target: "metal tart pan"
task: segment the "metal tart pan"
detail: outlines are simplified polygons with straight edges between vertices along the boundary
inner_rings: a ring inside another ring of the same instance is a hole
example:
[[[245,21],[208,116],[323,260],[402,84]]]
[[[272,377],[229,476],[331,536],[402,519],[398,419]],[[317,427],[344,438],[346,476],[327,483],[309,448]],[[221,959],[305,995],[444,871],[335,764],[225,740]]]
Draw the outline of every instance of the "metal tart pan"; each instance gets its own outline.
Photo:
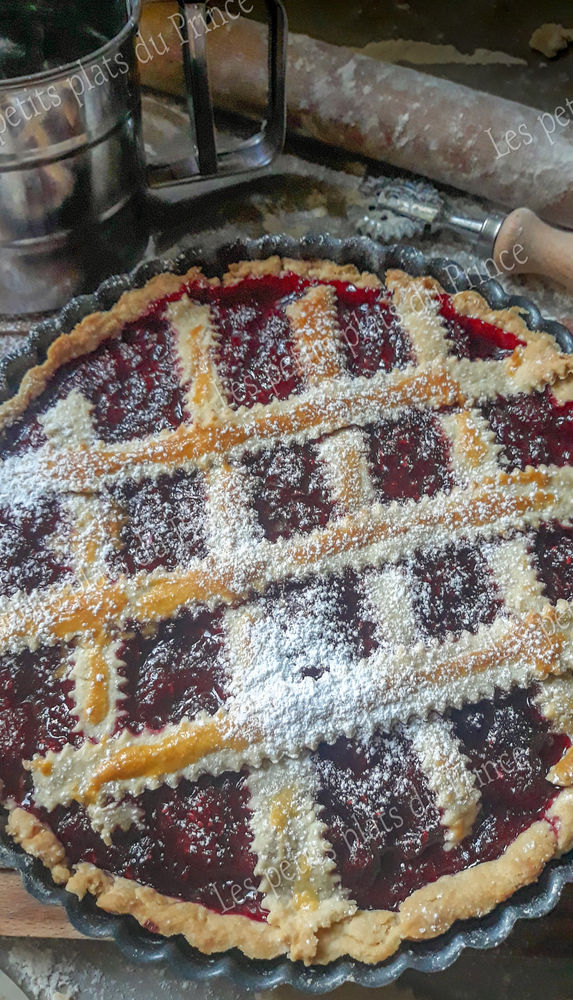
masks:
[[[286,958],[251,960],[235,950],[208,956],[191,947],[182,937],[166,938],[148,933],[131,916],[106,914],[89,895],[82,900],[53,883],[50,873],[39,861],[26,854],[0,828],[0,863],[19,869],[25,888],[41,902],[64,905],[75,929],[92,938],[114,938],[123,954],[132,961],[148,964],[166,964],[184,980],[217,982],[218,977],[227,977],[244,990],[263,990],[287,984],[305,993],[322,995],[349,981],[368,987],[382,987],[396,980],[407,969],[438,973],[451,965],[465,948],[491,949],[505,940],[518,919],[542,917],[555,907],[565,883],[573,881],[573,853],[548,864],[537,882],[524,888],[484,917],[456,923],[447,933],[432,941],[403,944],[395,955],[381,964],[370,966],[351,959],[340,959],[327,966],[305,967]],[[48,346],[62,333],[69,333],[78,321],[91,312],[109,309],[125,290],[141,286],[154,275],[166,270],[180,275],[193,265],[201,266],[207,274],[222,274],[231,262],[246,259],[262,259],[275,254],[288,257],[329,259],[340,264],[351,263],[381,276],[389,266],[400,268],[412,275],[430,274],[449,292],[477,288],[494,310],[518,305],[531,330],[543,329],[551,333],[564,351],[573,353],[573,334],[558,322],[545,319],[529,298],[507,294],[496,280],[470,279],[460,264],[445,258],[430,258],[418,250],[400,245],[384,246],[365,238],[338,239],[313,235],[300,239],[275,235],[256,239],[239,240],[210,252],[190,247],[171,260],[159,259],[143,262],[129,274],[109,277],[94,293],[71,300],[59,314],[36,325],[24,345],[0,362],[0,402],[14,394],[25,371],[44,360]]]

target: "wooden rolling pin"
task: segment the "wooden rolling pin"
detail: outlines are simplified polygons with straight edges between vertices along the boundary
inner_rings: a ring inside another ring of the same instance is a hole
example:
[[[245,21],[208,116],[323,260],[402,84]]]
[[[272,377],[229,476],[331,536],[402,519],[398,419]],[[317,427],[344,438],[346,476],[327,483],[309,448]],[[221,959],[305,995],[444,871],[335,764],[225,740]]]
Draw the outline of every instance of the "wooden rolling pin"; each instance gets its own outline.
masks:
[[[289,127],[325,142],[406,169],[510,207],[525,203],[545,218],[573,229],[573,110],[555,116],[407,68],[381,62],[347,49],[293,34],[289,38],[288,78],[287,82]],[[224,108],[248,114],[259,114],[264,106],[266,90],[266,27],[242,18],[210,30],[207,36],[211,79],[215,102]],[[165,0],[144,6],[138,46],[142,83],[177,95],[184,92],[176,4]]]

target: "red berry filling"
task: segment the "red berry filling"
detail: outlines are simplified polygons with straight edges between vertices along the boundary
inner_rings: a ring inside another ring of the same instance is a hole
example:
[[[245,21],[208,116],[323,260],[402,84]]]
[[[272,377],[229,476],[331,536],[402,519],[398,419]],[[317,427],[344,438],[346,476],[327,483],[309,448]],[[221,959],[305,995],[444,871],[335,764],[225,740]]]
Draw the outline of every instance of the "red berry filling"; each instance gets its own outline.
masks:
[[[111,845],[106,845],[93,829],[85,811],[75,803],[48,813],[38,811],[41,819],[47,822],[63,845],[70,863],[88,862],[114,874],[140,882],[174,898],[200,903],[217,912],[248,916],[263,921],[267,915],[261,907],[262,899],[257,890],[258,879],[254,874],[256,858],[252,851],[252,835],[249,825],[249,797],[245,775],[228,773],[216,778],[206,776],[193,783],[182,781],[174,789],[164,785],[153,791],[147,791],[135,801],[141,812],[140,822],[125,831],[117,829],[113,832]]]
[[[359,288],[340,282],[335,282],[341,338],[347,368],[353,375],[371,377],[378,371],[389,371],[396,367],[403,367],[413,360],[412,348],[406,333],[402,330],[387,290],[376,288]]]
[[[517,689],[509,694],[499,694],[494,701],[484,700],[477,704],[454,710],[450,714],[456,735],[470,761],[486,812],[510,809],[517,814],[522,812],[538,816],[544,797],[556,795],[557,789],[546,781],[546,774],[550,767],[560,759],[568,742],[567,737],[550,732],[549,723],[541,715],[532,700],[533,690]]]
[[[34,589],[49,586],[69,575],[70,569],[61,563],[55,552],[50,547],[50,541],[62,526],[61,510],[56,500],[38,496],[30,506],[16,505],[0,508],[0,595],[11,595],[20,589],[30,594]]]
[[[136,734],[146,728],[160,730],[168,723],[177,723],[185,716],[192,718],[202,709],[213,715],[227,698],[226,674],[222,656],[224,637],[221,612],[183,610],[172,620],[162,622],[151,635],[149,628],[134,626],[130,637],[125,640],[118,652],[118,657],[123,663],[119,671],[124,680],[121,691],[127,696],[121,701],[118,728],[126,727]]]
[[[180,377],[169,323],[159,316],[149,315],[124,327],[120,338],[105,342],[92,354],[69,365],[62,386],[67,392],[76,387],[93,405],[93,418],[98,436],[107,442],[138,438],[176,427],[183,422],[185,415],[185,393],[180,384]]]
[[[531,692],[520,690],[451,712],[454,729],[468,758],[482,797],[482,811],[470,835],[453,848],[445,852],[434,800],[407,741],[400,733],[380,736],[366,749],[352,741],[340,740],[332,747],[321,745],[315,755],[321,788],[319,799],[324,807],[321,817],[326,825],[326,836],[332,845],[341,881],[363,909],[394,909],[415,890],[444,876],[500,856],[509,844],[546,811],[557,791],[545,778],[548,768],[559,760],[569,740],[553,734],[531,702]]]
[[[491,359],[498,360],[510,354],[516,347],[525,343],[514,335],[496,326],[479,319],[458,313],[454,307],[452,298],[448,295],[443,294],[438,296],[440,304],[440,315],[445,321],[446,335],[451,342],[451,352],[459,358],[468,358],[472,361],[478,359]]]
[[[402,897],[402,880],[411,877],[411,868],[415,874],[417,859],[433,844],[442,845],[445,836],[439,822],[439,813],[423,773],[412,752],[410,742],[399,733],[377,735],[367,747],[360,746],[353,740],[341,738],[332,746],[321,744],[313,757],[320,781],[318,801],[323,807],[320,818],[326,825],[326,837],[332,846],[341,883],[361,908],[395,908]]]
[[[326,526],[335,508],[329,496],[315,445],[311,442],[303,445],[279,445],[271,451],[262,451],[245,457],[244,466],[256,480],[252,501],[266,538],[275,541],[279,538],[289,538],[298,531],[304,533]]]
[[[348,570],[341,576],[326,580],[314,579],[298,582],[292,581],[271,587],[260,601],[265,613],[261,633],[264,650],[286,662],[285,671],[290,676],[318,678],[336,662],[350,664],[353,660],[369,656],[378,644],[374,637],[375,625],[368,617],[360,579],[354,571]]]
[[[284,399],[299,390],[301,385],[293,357],[289,323],[285,311],[288,302],[302,293],[308,284],[292,273],[284,277],[266,276],[245,281],[233,286],[210,289],[208,295],[219,336],[217,351],[217,364],[231,405],[251,407],[257,403],[267,404],[273,399]]]
[[[35,753],[46,754],[49,750],[57,752],[69,742],[78,747],[83,741],[80,735],[73,732],[77,720],[73,713],[74,708],[70,695],[74,684],[63,676],[62,661],[66,656],[66,650],[63,646],[41,647],[34,652],[24,651],[18,654],[6,654],[0,658],[0,782],[3,798],[12,797],[21,800],[30,783],[30,774],[23,768],[22,761],[31,759]]]
[[[414,611],[426,635],[443,639],[448,632],[458,636],[465,629],[475,634],[480,624],[491,624],[503,606],[503,600],[499,594],[492,572],[482,552],[468,545],[450,545],[440,551],[416,555],[410,565],[415,582],[413,593]]]
[[[528,465],[536,467],[542,464],[552,464],[562,466],[573,463],[573,403],[558,404],[548,387],[543,393],[536,392],[530,395],[519,394],[508,399],[500,397],[482,408],[510,466],[523,469]]]
[[[46,389],[28,405],[25,417],[6,432],[0,440],[0,455],[4,457],[45,443],[46,438],[37,418],[74,390],[79,391],[92,405],[92,418],[97,435],[105,442],[128,440],[176,427],[183,422],[185,415],[185,389],[181,386],[170,324],[158,314],[163,306],[158,302],[156,311],[124,326],[119,337],[106,340],[95,351],[67,363],[55,373]]]
[[[3,460],[31,449],[40,448],[47,440],[42,426],[32,411],[35,403],[30,403],[26,415],[13,423],[0,433],[0,459]]]
[[[432,496],[439,491],[449,491],[454,483],[449,456],[449,445],[436,417],[421,410],[410,410],[401,417],[384,421],[366,428],[368,435],[369,461],[370,469],[379,499],[385,502],[403,499],[419,499],[424,495]]]
[[[120,530],[121,550],[113,555],[112,560],[122,571],[132,574],[141,570],[150,571],[160,566],[171,571],[188,563],[190,558],[206,556],[204,536],[204,482],[200,473],[178,470],[172,474],[162,474],[156,480],[128,481],[113,488],[112,494],[119,507],[119,516],[123,523]]]
[[[544,583],[544,593],[554,605],[559,599],[570,600],[573,596],[573,527],[567,527],[556,522],[546,524],[541,524],[533,536],[533,551],[537,562],[538,572],[538,578]]]

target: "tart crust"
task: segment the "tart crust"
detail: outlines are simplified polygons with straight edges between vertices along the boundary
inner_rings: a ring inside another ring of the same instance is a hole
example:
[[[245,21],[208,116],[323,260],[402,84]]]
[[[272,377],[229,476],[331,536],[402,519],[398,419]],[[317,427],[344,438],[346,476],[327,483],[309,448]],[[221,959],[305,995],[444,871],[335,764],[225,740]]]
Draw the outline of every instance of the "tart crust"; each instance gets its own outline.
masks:
[[[355,909],[340,917],[340,906],[333,903],[331,918],[322,910],[320,926],[309,934],[308,920],[301,920],[300,933],[293,915],[283,925],[273,922],[273,912],[266,923],[242,916],[216,913],[199,904],[173,899],[137,882],[112,875],[86,863],[71,866],[59,841],[48,827],[20,806],[10,810],[7,829],[11,837],[28,853],[40,859],[56,882],[80,898],[90,892],[107,912],[133,915],[143,927],[164,935],[182,934],[190,944],[208,954],[236,947],[252,958],[269,959],[282,954],[309,964],[326,964],[345,954],[365,963],[381,962],[395,952],[402,940],[419,940],[439,936],[457,920],[486,914],[518,889],[536,880],[547,862],[573,847],[573,789],[561,790],[543,817],[521,833],[499,858],[450,875],[446,875],[412,893],[396,911]],[[167,272],[152,278],[143,288],[125,292],[111,311],[87,315],[69,334],[58,337],[50,347],[45,361],[26,372],[16,394],[0,406],[0,428],[7,426],[24,412],[29,403],[43,391],[52,375],[68,361],[94,350],[105,340],[118,335],[123,325],[140,317],[157,300],[175,293],[188,282],[218,283],[218,279],[206,279],[196,267],[180,277]],[[550,334],[528,330],[518,307],[494,311],[476,291],[463,291],[451,297],[457,312],[500,326],[524,342],[506,361],[507,371],[514,377],[516,388],[526,391],[558,382],[558,399],[573,399],[573,359],[560,354]],[[261,261],[245,261],[231,265],[222,282],[230,285],[256,275],[279,275],[287,271],[325,281],[348,281],[361,288],[380,286],[377,276],[360,272],[352,265],[340,266],[328,261],[301,261],[274,257]],[[385,277],[398,305],[413,291],[430,296],[443,291],[433,278],[414,279],[394,269]]]
[[[346,955],[370,965],[389,958],[404,940],[422,940],[434,938],[448,930],[455,921],[485,915],[519,889],[537,880],[547,862],[570,850],[573,845],[573,789],[560,791],[546,816],[523,831],[498,859],[481,863],[452,875],[445,875],[411,894],[396,912],[388,910],[359,910],[347,917],[324,926],[310,939],[304,934],[305,946],[295,948],[279,928],[241,916],[216,913],[199,904],[176,900],[131,880],[111,875],[90,864],[68,865],[63,847],[49,828],[23,809],[15,808],[9,814],[8,832],[26,852],[40,859],[51,872],[54,881],[82,899],[88,892],[96,898],[98,906],[109,913],[130,914],[149,930],[167,936],[182,934],[191,945],[208,954],[237,947],[251,958],[270,959],[283,954],[307,964],[326,964]]]

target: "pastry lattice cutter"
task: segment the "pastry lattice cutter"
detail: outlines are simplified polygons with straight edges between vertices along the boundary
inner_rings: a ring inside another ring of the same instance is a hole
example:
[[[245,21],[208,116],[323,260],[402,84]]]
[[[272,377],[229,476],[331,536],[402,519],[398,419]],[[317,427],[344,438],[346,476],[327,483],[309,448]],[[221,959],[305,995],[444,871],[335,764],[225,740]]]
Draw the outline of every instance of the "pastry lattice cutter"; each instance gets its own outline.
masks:
[[[472,215],[465,215],[454,209],[450,200],[429,183],[419,180],[380,177],[367,179],[361,187],[365,202],[355,213],[355,223],[359,232],[381,242],[417,238],[446,229],[466,237],[477,253],[493,263],[488,270],[492,278],[507,274],[531,273],[545,276],[560,283],[573,293],[573,232],[557,229],[546,224],[527,208],[518,208],[508,214],[476,210]]]

